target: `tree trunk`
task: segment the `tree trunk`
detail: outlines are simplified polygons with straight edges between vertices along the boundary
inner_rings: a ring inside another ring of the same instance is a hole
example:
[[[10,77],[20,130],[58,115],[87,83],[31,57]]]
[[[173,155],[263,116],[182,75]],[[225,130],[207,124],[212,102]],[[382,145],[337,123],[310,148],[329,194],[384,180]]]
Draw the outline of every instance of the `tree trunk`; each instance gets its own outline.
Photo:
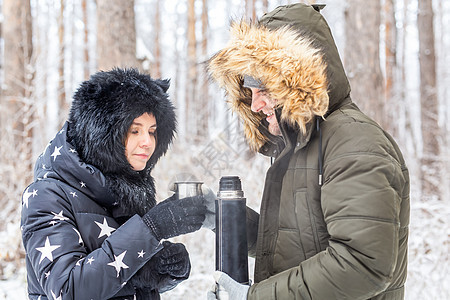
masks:
[[[262,5],[263,13],[269,12],[268,11],[268,0],[264,0],[262,1]]]
[[[383,106],[384,100],[384,85],[383,78],[380,66],[380,53],[379,49],[380,39],[380,31],[381,7],[380,0],[362,1],[364,0],[348,0],[345,12],[345,30],[346,36],[345,57],[345,65],[352,89],[351,97],[361,110],[385,127],[384,112]]]
[[[161,67],[162,56],[161,51],[161,40],[160,38],[162,29],[161,26],[161,0],[157,0],[156,3],[155,11],[154,26],[155,36],[153,53],[154,51],[154,67],[151,71],[152,76],[159,78],[162,76]]]
[[[133,67],[141,69],[140,63],[136,57],[136,35],[134,5],[134,0],[123,1],[121,0],[97,0],[97,47],[98,69],[103,70],[108,70],[114,67]]]
[[[404,0],[403,7],[402,18],[403,22],[402,29],[402,34],[400,51],[400,56],[399,63],[401,64],[400,69],[401,74],[400,77],[400,81],[401,91],[400,95],[401,103],[401,109],[404,114],[404,122],[403,126],[399,126],[399,136],[401,140],[400,144],[407,145],[408,141],[410,141],[415,149],[411,152],[414,156],[419,152],[417,145],[420,143],[415,141],[413,133],[412,122],[413,120],[410,109],[407,109],[408,105],[407,82],[407,68],[406,64],[407,34],[408,28],[410,25],[408,22],[408,12],[409,0]]]
[[[58,19],[58,29],[59,49],[58,74],[59,78],[58,83],[58,106],[59,112],[58,114],[59,122],[58,128],[61,128],[67,118],[67,113],[69,109],[69,106],[66,100],[65,83],[65,29],[64,18],[65,4],[65,0],[60,0],[60,13]]]
[[[245,15],[247,19],[254,21],[255,19],[255,14],[254,10],[255,4],[255,0],[245,0]]]
[[[208,122],[210,114],[209,102],[209,88],[207,83],[208,79],[206,68],[201,68],[201,80],[199,83],[199,90],[201,91],[198,97],[197,101],[195,101],[197,109],[199,113],[197,120],[197,136],[200,140],[208,136]],[[202,30],[201,53],[201,61],[203,62],[207,59],[208,51],[208,0],[202,0],[201,28]]]
[[[3,82],[2,74],[3,72],[3,57],[4,59],[3,47],[0,47],[0,89]],[[3,40],[2,28],[3,26],[3,18],[0,18],[0,40]],[[1,8],[1,2],[0,4],[0,10]]]
[[[182,100],[180,94],[180,90],[182,90],[182,83],[181,85],[182,79],[181,68],[177,67],[175,70],[174,79],[171,83],[171,88],[173,91],[173,100],[175,107],[180,108],[182,105]],[[181,55],[177,45],[179,44],[180,36],[175,29],[174,36],[174,43],[175,47],[174,62],[178,66],[182,65],[181,59]],[[177,15],[176,24],[176,28],[179,28],[183,26],[182,24],[184,23],[180,15]],[[184,126],[180,126],[179,131],[180,136],[182,139],[185,132]],[[181,120],[179,120],[179,124],[186,124]],[[177,6],[181,4],[177,4]],[[179,116],[179,118],[183,116]]]
[[[396,81],[397,67],[397,34],[395,14],[395,5],[394,0],[385,0],[384,6],[385,40],[385,107],[384,105],[385,110],[384,114],[386,117],[385,122],[386,128],[393,136],[398,137],[398,114],[400,110],[399,107],[399,103],[396,92],[398,85]]]
[[[435,196],[439,197],[439,184],[441,184],[440,168],[439,158],[440,152],[438,139],[440,135],[440,131],[438,121],[438,106],[436,76],[435,47],[435,42],[433,24],[432,0],[421,0],[419,2],[417,19],[419,36],[419,54],[420,76],[421,117],[422,134],[423,144],[423,152],[421,162],[422,168],[421,175],[423,199],[428,199]]]
[[[186,112],[186,133],[188,137],[191,134],[195,134],[197,130],[197,124],[196,120],[198,116],[196,114],[195,108],[197,80],[197,49],[196,32],[195,34],[196,27],[195,0],[188,0],[187,40],[188,46],[188,55],[187,60],[188,68],[187,72],[186,91]]]
[[[83,24],[84,28],[83,33],[83,65],[84,80],[88,79],[90,75],[90,68],[89,64],[90,60],[89,49],[89,30],[88,15],[87,4],[87,0],[82,0],[81,6],[82,8],[82,12]]]
[[[4,47],[4,80],[0,100],[0,127],[1,137],[0,164],[0,204],[3,210],[17,210],[17,201],[26,185],[30,183],[32,178],[32,129],[34,117],[31,100],[32,83],[34,74],[32,65],[32,27],[31,8],[29,0],[3,0],[3,7],[4,25],[3,29]]]

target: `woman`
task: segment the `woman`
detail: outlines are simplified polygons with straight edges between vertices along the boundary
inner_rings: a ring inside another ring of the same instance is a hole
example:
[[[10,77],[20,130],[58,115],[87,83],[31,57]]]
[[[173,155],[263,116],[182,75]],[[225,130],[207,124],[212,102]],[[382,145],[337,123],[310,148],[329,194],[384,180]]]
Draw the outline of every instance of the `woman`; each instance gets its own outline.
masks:
[[[174,137],[176,122],[174,110],[166,92],[169,86],[168,80],[155,80],[133,69],[116,69],[106,72],[99,72],[81,85],[74,96],[68,121],[37,160],[35,168],[35,181],[24,191],[21,226],[23,243],[27,254],[26,259],[29,299],[159,299],[159,293],[171,289],[189,276],[190,268],[189,257],[184,245],[160,240],[198,230],[204,221],[206,208],[202,197],[186,198],[182,200],[169,199],[156,205],[154,180],[149,173],[156,162],[167,150]]]

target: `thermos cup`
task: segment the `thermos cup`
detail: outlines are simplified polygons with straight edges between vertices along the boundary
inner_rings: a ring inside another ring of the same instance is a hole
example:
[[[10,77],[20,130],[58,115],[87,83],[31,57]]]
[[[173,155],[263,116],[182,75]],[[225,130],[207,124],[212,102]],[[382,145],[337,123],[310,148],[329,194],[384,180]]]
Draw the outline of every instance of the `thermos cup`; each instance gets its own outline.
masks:
[[[202,186],[203,182],[195,181],[180,181],[174,183],[174,187],[175,197],[178,199],[182,199],[187,197],[200,196],[202,195]]]

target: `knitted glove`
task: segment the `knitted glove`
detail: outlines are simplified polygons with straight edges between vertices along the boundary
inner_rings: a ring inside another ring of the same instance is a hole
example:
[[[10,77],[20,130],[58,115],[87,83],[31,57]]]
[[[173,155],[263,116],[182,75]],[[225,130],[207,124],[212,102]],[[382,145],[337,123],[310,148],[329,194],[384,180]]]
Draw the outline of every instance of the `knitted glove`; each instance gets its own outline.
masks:
[[[188,253],[184,245],[180,243],[172,243],[168,241],[163,241],[163,248],[150,259],[130,280],[130,282],[136,289],[139,296],[138,299],[146,299],[143,295],[151,295],[151,290],[156,290],[161,293],[172,289],[181,282],[185,280],[189,277],[191,266]]]
[[[221,290],[217,292],[217,287],[207,292],[207,300],[220,299],[218,293],[226,293],[228,297],[227,299],[240,300],[246,300],[247,298],[248,291],[250,287],[249,285],[244,285],[239,283],[234,280],[227,274],[219,271],[215,271],[214,276],[215,281],[219,286]]]
[[[163,274],[167,274],[179,278],[183,278],[187,279],[190,272],[191,266],[188,253],[185,247],[182,243],[172,243],[164,240],[163,244],[164,248],[158,253],[162,253],[161,254],[157,263],[157,269],[158,273]]]
[[[206,208],[203,196],[197,196],[180,199],[175,199],[171,198],[158,204],[147,212],[142,218],[144,222],[150,229],[158,240],[167,239],[176,236],[193,232],[200,229],[205,219]]]

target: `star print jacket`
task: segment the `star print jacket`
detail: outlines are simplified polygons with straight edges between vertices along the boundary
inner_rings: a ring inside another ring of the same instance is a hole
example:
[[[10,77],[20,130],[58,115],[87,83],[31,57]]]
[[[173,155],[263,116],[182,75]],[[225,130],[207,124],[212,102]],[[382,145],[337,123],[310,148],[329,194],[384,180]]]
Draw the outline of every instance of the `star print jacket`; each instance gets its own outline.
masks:
[[[113,201],[106,184],[105,176],[96,168],[81,161],[73,146],[66,139],[67,123],[38,159],[35,168],[35,181],[24,191],[21,225],[23,242],[26,252],[26,261],[29,299],[134,299],[135,289],[128,281],[162,246],[137,214],[120,225],[112,216],[107,208]],[[151,299],[160,299],[156,287]]]

